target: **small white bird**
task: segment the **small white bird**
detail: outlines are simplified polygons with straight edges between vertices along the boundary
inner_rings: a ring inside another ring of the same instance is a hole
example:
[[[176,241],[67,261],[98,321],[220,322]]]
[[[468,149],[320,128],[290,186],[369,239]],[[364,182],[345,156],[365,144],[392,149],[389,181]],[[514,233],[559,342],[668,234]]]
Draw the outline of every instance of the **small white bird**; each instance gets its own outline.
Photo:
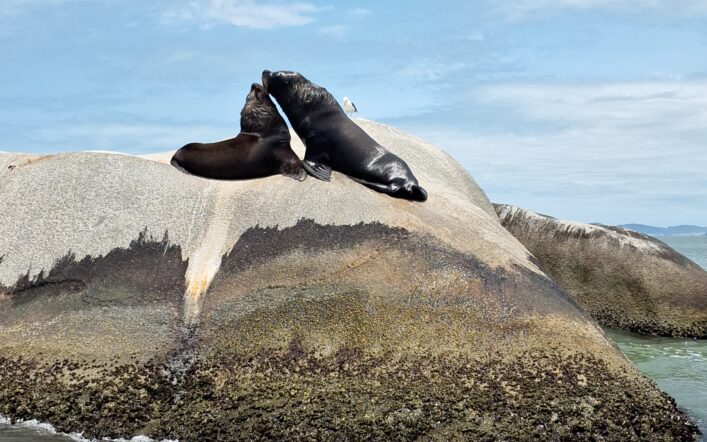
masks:
[[[356,107],[354,103],[350,101],[351,100],[347,97],[343,97],[343,110],[348,114],[355,113],[353,112],[358,112]]]

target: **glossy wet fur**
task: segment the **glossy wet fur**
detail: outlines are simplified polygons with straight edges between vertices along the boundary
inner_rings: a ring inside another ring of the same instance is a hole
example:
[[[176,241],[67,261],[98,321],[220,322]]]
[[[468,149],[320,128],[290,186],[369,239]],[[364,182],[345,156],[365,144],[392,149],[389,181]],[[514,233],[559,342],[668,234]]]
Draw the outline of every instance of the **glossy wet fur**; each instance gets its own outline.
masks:
[[[283,174],[302,181],[307,176],[299,159],[292,150],[290,145],[291,137],[285,122],[262,85],[253,84],[241,113],[241,132],[234,138],[213,143],[190,143],[177,151],[171,161],[172,165],[187,173],[214,179],[248,179]]]
[[[282,71],[272,73],[264,70],[262,80],[267,90],[279,103],[296,132],[307,148],[303,165],[309,174],[323,180],[328,180],[332,169],[344,173],[354,180],[375,190],[396,197],[425,202],[428,193],[421,187],[408,165],[401,159],[380,145],[358,126],[350,120],[336,100],[326,89],[311,82],[299,73]]]

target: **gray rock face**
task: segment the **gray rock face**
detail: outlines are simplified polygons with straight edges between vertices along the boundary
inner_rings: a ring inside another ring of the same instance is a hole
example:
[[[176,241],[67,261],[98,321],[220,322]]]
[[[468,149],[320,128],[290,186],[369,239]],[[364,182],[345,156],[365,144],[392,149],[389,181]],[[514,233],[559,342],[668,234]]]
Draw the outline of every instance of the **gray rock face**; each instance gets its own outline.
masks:
[[[657,239],[619,227],[601,226],[559,220],[508,205],[495,205],[502,224],[527,247],[539,261],[542,267],[573,299],[602,324],[642,333],[707,338],[707,273],[702,268]]]
[[[503,438],[565,438],[581,432],[622,437],[690,438],[696,431],[667,398],[635,370],[607,340],[601,331],[528,257],[528,251],[500,225],[492,205],[470,176],[451,158],[429,144],[383,125],[358,119],[363,129],[409,164],[431,197],[423,204],[387,197],[334,172],[330,183],[309,179],[302,183],[280,176],[237,182],[212,181],[182,174],[162,161],[170,154],[141,158],[113,154],[83,153],[34,158],[3,158],[0,163],[9,165],[0,178],[0,289],[0,415],[48,421],[64,431],[83,431],[85,437],[146,435],[183,440],[324,439]],[[300,156],[304,147],[292,143]]]

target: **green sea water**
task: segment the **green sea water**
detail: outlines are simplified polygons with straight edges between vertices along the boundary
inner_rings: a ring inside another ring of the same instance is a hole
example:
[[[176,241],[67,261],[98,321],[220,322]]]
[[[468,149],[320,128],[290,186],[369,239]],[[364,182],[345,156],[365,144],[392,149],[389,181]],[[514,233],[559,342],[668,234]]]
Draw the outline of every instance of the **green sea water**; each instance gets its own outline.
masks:
[[[707,340],[677,339],[641,336],[620,331],[606,329],[607,335],[614,340],[625,355],[648,377],[655,381],[658,386],[674,398],[680,407],[684,409],[699,425],[703,434],[703,440],[707,440]],[[707,269],[707,236],[679,236],[658,238],[702,267]]]
[[[673,339],[669,338],[647,337],[626,333],[622,331],[606,329],[606,333],[638,368],[648,377],[654,380],[661,389],[671,395],[682,408],[700,425],[704,441],[707,434],[707,340]],[[81,439],[75,436],[71,438],[63,435],[52,434],[48,428],[35,425],[11,426],[0,421],[0,442],[64,442]],[[704,268],[707,268],[707,236],[687,236],[683,237],[666,237],[660,239]],[[148,439],[136,439],[143,441]]]
[[[648,337],[632,334],[617,330],[605,329],[606,334],[613,340],[627,357],[648,377],[655,381],[659,388],[674,398],[679,406],[687,412],[700,427],[704,438],[707,433],[707,340],[677,339],[657,337]]]

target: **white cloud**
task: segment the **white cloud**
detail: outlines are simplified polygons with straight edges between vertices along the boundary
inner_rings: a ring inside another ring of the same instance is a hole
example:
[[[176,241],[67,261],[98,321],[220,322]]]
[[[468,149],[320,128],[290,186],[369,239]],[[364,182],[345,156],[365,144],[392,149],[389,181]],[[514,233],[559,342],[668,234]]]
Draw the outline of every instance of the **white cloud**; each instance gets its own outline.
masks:
[[[555,216],[591,222],[619,223],[636,221],[662,225],[681,223],[707,223],[705,209],[707,197],[707,81],[667,82],[581,84],[509,84],[484,87],[468,94],[468,108],[500,111],[504,124],[501,129],[482,128],[463,130],[441,127],[418,127],[417,133],[446,149],[466,167],[495,201],[514,203]]]
[[[628,82],[576,85],[557,85],[526,84],[490,86],[472,93],[472,100],[480,100],[489,104],[503,104],[521,113],[524,117],[535,120],[544,120],[576,125],[587,128],[636,132],[649,131],[659,131],[663,133],[674,133],[707,129],[707,82],[664,82]]]
[[[357,7],[358,8],[349,9],[348,14],[350,17],[358,19],[367,17],[371,14],[370,10],[365,8]]]
[[[437,81],[446,78],[463,70],[472,67],[473,63],[461,62],[449,63],[440,58],[418,58],[401,67],[394,75],[404,79],[415,81],[426,81],[424,82]]]
[[[347,35],[349,27],[344,25],[332,25],[330,26],[326,26],[319,29],[319,33],[324,36],[339,40],[343,40]]]
[[[480,32],[473,32],[463,37],[465,40],[475,42],[479,42],[484,40],[485,38],[484,34]]]
[[[205,27],[210,27],[216,24],[226,23],[234,26],[261,29],[271,29],[281,27],[305,25],[315,20],[316,13],[328,8],[320,8],[308,2],[289,2],[282,0],[190,0],[165,3],[170,6],[162,16],[168,21],[194,21]],[[0,17],[5,16],[10,17],[33,9],[60,6],[71,3],[101,3],[116,2],[116,0],[1,0],[0,5]],[[360,14],[367,10],[358,8],[353,10]]]
[[[540,14],[545,14],[560,11],[579,11],[600,10],[614,13],[629,14],[639,14],[649,12],[659,12],[682,15],[707,14],[707,2],[702,0],[573,0],[497,0],[493,3],[495,8],[508,18],[513,19],[520,19]]]
[[[158,123],[130,123],[117,122],[87,123],[77,122],[70,125],[51,125],[47,127],[39,127],[32,131],[33,140],[41,149],[45,149],[49,146],[61,146],[65,149],[78,151],[87,150],[95,150],[118,151],[133,154],[142,154],[175,150],[190,142],[210,142],[228,138],[234,136],[238,133],[238,125],[212,125],[201,123]]]
[[[229,24],[234,26],[258,29],[270,29],[282,27],[306,25],[315,20],[315,14],[322,10],[311,3],[301,2],[263,2],[252,0],[193,0],[186,5],[168,12],[165,18],[172,20],[197,22],[203,26],[208,27],[218,24]]]
[[[0,16],[13,16],[27,11],[33,8],[44,8],[58,6],[69,3],[87,3],[91,2],[96,3],[106,2],[111,0],[3,0],[0,3]]]

